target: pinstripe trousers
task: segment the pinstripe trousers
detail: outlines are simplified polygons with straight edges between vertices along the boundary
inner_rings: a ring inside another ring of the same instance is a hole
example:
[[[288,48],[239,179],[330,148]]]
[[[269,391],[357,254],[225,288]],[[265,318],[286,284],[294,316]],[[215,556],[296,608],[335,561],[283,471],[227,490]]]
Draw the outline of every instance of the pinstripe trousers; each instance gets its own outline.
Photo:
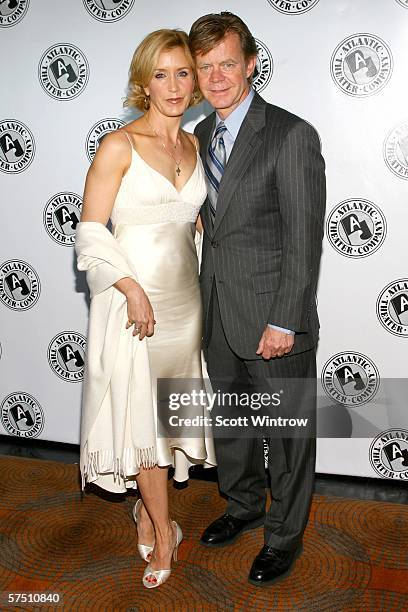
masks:
[[[315,469],[316,445],[315,435],[308,437],[278,437],[274,436],[268,439],[268,469],[271,487],[271,504],[266,515],[267,485],[263,441],[262,437],[214,437],[218,470],[219,491],[228,499],[227,512],[236,518],[253,519],[265,514],[264,533],[265,544],[283,550],[293,549],[300,543],[308,520],[313,490]],[[316,380],[316,367],[315,348],[279,359],[265,360],[259,359],[247,360],[240,357],[232,350],[225,335],[220,313],[215,282],[212,288],[209,316],[207,321],[209,330],[208,342],[205,353],[209,376],[214,390],[231,392],[236,388],[241,390],[245,388],[253,392],[266,392],[268,380],[289,378]],[[307,407],[315,419],[316,399],[314,392]]]

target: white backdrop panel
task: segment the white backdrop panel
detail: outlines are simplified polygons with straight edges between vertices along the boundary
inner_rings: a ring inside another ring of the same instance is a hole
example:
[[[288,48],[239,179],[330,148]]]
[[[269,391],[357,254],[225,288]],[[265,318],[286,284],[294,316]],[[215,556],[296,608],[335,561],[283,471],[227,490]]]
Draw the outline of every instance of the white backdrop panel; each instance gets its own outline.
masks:
[[[408,274],[405,246],[407,225],[408,129],[406,70],[408,63],[408,1],[296,0],[236,0],[230,8],[246,21],[259,43],[262,63],[254,83],[266,100],[304,117],[318,130],[327,166],[327,216],[333,220],[324,242],[318,296],[321,332],[317,363],[325,381],[319,396],[319,427],[322,438],[318,443],[317,470],[321,472],[408,479],[408,417],[405,410],[408,333]],[[51,239],[42,220],[47,201],[59,193],[81,195],[89,162],[86,152],[87,136],[93,125],[104,119],[131,121],[135,116],[122,108],[128,68],[134,49],[147,32],[166,26],[186,29],[199,15],[226,9],[220,1],[181,2],[108,0],[18,2],[16,7],[6,0],[0,3],[0,74],[4,89],[0,101],[0,176],[3,214],[0,249],[0,385],[1,420],[0,433],[78,443],[81,390],[81,368],[88,315],[88,296],[84,276],[77,274],[73,247],[63,245],[75,232],[75,208],[70,195],[52,218],[60,231],[60,241]],[[43,71],[63,99],[54,98],[42,88],[38,65],[45,51],[53,46],[72,75],[71,86],[63,73],[57,82],[49,60]],[[189,130],[211,110],[204,104],[186,114],[185,125]],[[34,146],[23,126],[31,131],[36,149],[30,163],[14,168]],[[60,335],[60,345],[50,366],[47,354],[51,340]],[[398,125],[399,131],[391,137],[385,158],[382,150],[388,134]],[[378,295],[389,285],[380,313],[376,307]],[[40,278],[40,291],[35,286],[28,264]],[[80,84],[79,95],[70,98],[66,92]],[[84,69],[75,54],[76,47],[86,59]],[[104,125],[99,136],[120,124]],[[24,299],[36,302],[26,310]],[[100,18],[93,18],[85,4]],[[111,18],[123,13],[123,17],[111,22]]]

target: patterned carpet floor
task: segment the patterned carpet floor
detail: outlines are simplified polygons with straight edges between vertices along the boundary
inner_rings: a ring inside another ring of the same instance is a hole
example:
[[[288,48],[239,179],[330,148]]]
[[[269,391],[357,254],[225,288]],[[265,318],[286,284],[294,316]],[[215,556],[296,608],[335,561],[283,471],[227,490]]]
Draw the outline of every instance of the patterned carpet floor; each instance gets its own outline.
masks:
[[[220,497],[215,483],[192,480],[184,490],[169,489],[173,517],[182,527],[185,537],[179,549],[179,559],[168,582],[158,589],[146,590],[141,583],[144,562],[138,557],[136,549],[136,528],[131,515],[135,498],[133,492],[123,496],[101,497],[91,489],[81,499],[78,466],[42,460],[2,456],[0,460],[0,589],[3,597],[0,610],[133,611],[192,611],[265,610],[321,612],[328,611],[408,611],[408,506],[392,503],[354,500],[315,495],[304,541],[304,551],[297,561],[292,574],[275,586],[261,588],[249,585],[247,575],[252,561],[263,543],[262,528],[246,533],[234,545],[214,551],[200,546],[197,540],[206,525],[224,511],[225,503]],[[35,593],[60,593],[62,605],[5,604],[7,593]]]

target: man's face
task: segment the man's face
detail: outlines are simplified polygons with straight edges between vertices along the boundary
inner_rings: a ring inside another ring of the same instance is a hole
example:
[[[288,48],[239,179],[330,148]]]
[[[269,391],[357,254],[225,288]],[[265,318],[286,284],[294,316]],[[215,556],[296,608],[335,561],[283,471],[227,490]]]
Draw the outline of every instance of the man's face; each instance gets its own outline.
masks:
[[[256,64],[256,56],[246,60],[242,51],[238,34],[229,32],[212,50],[205,54],[197,53],[196,58],[198,81],[201,90],[205,98],[217,111],[220,117],[224,119],[236,108],[249,92],[249,87],[247,79],[252,73]]]

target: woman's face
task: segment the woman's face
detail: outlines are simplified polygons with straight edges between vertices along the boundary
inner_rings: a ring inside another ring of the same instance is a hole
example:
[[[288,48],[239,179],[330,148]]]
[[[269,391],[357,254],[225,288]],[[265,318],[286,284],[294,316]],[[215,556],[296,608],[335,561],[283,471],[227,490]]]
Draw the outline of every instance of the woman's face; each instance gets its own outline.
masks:
[[[146,94],[150,96],[151,109],[153,107],[165,116],[174,117],[182,115],[190,103],[192,94],[194,90],[194,73],[189,61],[184,51],[181,47],[176,47],[169,50],[165,50],[161,52],[158,58],[157,64],[152,77],[145,89]]]

